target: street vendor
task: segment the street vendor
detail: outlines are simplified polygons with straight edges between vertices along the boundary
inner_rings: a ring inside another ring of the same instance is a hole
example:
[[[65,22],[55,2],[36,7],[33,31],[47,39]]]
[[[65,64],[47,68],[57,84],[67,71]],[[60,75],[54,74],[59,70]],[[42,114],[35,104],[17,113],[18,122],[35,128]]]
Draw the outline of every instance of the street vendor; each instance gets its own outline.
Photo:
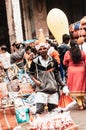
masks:
[[[57,107],[58,102],[59,98],[59,88],[58,84],[62,87],[60,88],[64,88],[65,85],[65,84],[61,79],[58,67],[58,64],[56,60],[50,56],[49,56],[47,52],[48,52],[49,44],[43,41],[43,42],[41,41],[40,43],[36,45],[36,48],[38,53],[38,57],[37,57],[32,61],[31,66],[29,70],[30,73],[32,78],[34,81],[36,85],[36,90],[35,88],[36,94],[36,99],[35,97],[36,105],[36,113],[40,114],[44,112],[46,107],[48,108],[48,111],[52,111],[53,109]],[[69,89],[65,89],[66,91],[64,92],[68,92],[68,90]],[[68,86],[65,87],[66,88]]]
[[[21,50],[21,44],[16,42],[14,43],[13,43],[12,47],[13,45],[13,52],[11,54],[11,64],[14,64],[15,63],[19,69],[23,72],[24,70],[24,58],[23,60],[25,49],[22,48]]]

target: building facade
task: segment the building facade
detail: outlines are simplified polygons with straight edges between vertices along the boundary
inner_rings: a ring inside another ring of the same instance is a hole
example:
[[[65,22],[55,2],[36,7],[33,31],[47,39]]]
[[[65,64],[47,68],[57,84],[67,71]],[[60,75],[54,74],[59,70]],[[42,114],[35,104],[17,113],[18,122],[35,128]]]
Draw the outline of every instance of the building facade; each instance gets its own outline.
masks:
[[[7,45],[9,50],[11,50],[11,46],[15,41],[20,42],[21,42],[24,40],[26,40],[36,38],[38,37],[38,31],[40,28],[44,28],[43,29],[45,36],[49,36],[49,32],[46,21],[47,15],[49,11],[53,8],[58,8],[64,11],[65,14],[67,15],[69,23],[70,24],[79,20],[84,16],[86,15],[86,10],[85,6],[86,4],[86,0],[70,0],[72,1],[67,0],[63,1],[65,0],[3,0],[1,1],[0,2],[0,39],[0,45],[5,44]]]

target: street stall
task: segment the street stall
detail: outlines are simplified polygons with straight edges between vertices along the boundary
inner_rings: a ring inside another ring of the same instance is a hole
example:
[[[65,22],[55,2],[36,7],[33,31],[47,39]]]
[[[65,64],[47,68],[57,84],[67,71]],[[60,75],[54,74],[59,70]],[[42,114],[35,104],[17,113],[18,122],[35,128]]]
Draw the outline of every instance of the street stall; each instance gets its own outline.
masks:
[[[12,78],[12,76],[10,76],[11,78],[10,82],[5,75],[4,79],[3,77],[3,82],[0,82],[0,130],[37,130],[78,130],[78,127],[74,122],[71,117],[71,113],[70,111],[66,111],[62,112],[61,109],[58,108],[52,111],[53,112],[48,112],[45,108],[45,112],[44,113],[40,115],[35,113],[36,112],[35,101],[35,92],[31,85],[32,84],[34,84],[31,79],[26,73],[21,75],[21,78],[20,76],[18,72],[16,73],[15,74],[15,78]]]
[[[43,113],[41,114],[36,114],[36,106],[35,99],[36,93],[34,88],[35,86],[35,84],[28,72],[23,72],[14,64],[8,68],[7,73],[1,68],[2,73],[0,73],[0,130],[40,130],[78,130],[78,127],[74,122],[71,117],[71,112],[67,109],[61,107],[64,107],[60,105],[60,102],[58,107],[54,109],[50,112],[48,112],[48,108],[46,104],[46,106]],[[27,44],[28,44],[29,41],[28,41],[24,43]],[[68,22],[66,20],[67,24],[68,26]],[[33,41],[30,42],[33,43]],[[68,27],[67,30],[68,32]],[[63,25],[65,25],[64,23]],[[62,33],[64,33],[63,31]],[[50,83],[50,80],[49,81]]]
[[[6,75],[5,71],[1,67],[0,84],[0,124],[1,130],[5,130],[10,129],[10,130],[17,126],[21,121],[21,123],[24,122],[29,121],[29,111],[29,107],[25,105],[22,99],[25,97],[29,96],[33,91],[34,93],[34,91],[31,85],[32,83],[32,82],[29,76],[25,73],[20,75],[20,73],[18,69],[16,72],[15,67],[15,65],[13,68],[13,64],[8,70],[8,75]],[[25,120],[24,116],[23,118],[23,122],[22,120],[18,121],[18,114],[20,113],[21,117],[23,116],[20,112],[19,113],[19,108],[21,112],[25,114],[25,112],[28,116],[28,118]]]

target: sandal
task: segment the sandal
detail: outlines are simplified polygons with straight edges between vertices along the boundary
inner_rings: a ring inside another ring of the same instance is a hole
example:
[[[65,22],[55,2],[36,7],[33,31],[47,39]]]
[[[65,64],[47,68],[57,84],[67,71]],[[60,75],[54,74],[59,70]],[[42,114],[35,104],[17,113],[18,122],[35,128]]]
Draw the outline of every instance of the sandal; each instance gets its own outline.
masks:
[[[77,110],[84,110],[84,107],[82,106],[78,106]]]
[[[86,103],[83,103],[83,108],[86,109]]]

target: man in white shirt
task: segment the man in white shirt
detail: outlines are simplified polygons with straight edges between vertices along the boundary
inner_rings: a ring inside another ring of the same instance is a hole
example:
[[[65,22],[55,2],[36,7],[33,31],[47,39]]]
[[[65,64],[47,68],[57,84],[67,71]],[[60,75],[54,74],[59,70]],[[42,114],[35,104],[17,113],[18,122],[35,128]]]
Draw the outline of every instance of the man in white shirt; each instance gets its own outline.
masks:
[[[0,61],[3,65],[4,69],[6,69],[7,70],[11,65],[10,58],[10,54],[11,53],[7,52],[7,47],[4,45],[1,46]]]

